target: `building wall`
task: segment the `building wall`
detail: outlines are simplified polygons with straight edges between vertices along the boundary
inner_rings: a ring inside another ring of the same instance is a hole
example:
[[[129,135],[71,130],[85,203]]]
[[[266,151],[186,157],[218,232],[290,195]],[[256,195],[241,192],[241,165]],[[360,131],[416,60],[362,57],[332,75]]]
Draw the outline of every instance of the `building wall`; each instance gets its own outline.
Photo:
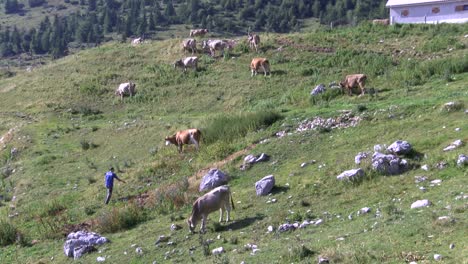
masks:
[[[425,4],[399,7],[390,7],[390,20],[391,24],[400,23],[461,23],[468,22],[468,1],[461,1],[453,3]]]

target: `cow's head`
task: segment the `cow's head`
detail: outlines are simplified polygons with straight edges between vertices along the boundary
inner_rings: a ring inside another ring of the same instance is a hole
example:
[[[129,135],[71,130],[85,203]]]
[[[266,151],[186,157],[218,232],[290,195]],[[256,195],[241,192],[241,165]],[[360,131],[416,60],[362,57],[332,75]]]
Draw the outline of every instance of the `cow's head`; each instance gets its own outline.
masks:
[[[191,217],[192,218],[191,216],[187,221],[188,226],[191,233],[194,233],[195,225],[192,221]]]
[[[170,145],[171,144],[176,144],[176,137],[174,134],[173,136],[169,136],[165,138],[165,142],[166,146]]]
[[[183,67],[184,65],[182,60],[180,59],[178,60],[176,60],[173,65],[175,67],[173,68],[179,67]]]

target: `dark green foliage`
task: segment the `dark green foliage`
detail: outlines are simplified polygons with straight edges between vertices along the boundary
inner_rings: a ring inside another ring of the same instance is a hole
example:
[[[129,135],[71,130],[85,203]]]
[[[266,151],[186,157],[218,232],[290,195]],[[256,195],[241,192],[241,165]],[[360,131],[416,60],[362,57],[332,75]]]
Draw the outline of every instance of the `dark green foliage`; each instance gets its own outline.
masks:
[[[230,142],[241,137],[245,136],[248,132],[252,132],[268,126],[282,118],[277,112],[257,112],[255,113],[246,113],[228,116],[224,115],[213,118],[214,119],[207,120],[205,126],[201,129],[203,134],[203,141],[208,144],[210,144],[222,139],[225,142]]]
[[[9,221],[1,219],[0,222],[0,246],[5,246],[13,244],[16,242],[17,236],[18,231],[14,225]]]

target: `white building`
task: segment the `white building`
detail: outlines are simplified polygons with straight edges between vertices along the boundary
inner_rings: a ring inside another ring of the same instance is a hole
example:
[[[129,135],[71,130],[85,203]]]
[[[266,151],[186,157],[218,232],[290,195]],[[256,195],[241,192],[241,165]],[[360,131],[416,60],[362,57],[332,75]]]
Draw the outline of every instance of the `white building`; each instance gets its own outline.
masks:
[[[390,24],[401,23],[463,23],[468,22],[468,0],[388,0],[386,7],[390,9]]]

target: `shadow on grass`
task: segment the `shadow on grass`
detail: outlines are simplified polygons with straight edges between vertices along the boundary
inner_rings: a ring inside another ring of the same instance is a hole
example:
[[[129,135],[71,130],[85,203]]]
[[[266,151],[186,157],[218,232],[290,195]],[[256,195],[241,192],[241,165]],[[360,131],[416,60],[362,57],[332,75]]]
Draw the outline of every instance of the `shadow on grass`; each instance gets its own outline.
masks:
[[[234,231],[237,230],[242,229],[253,224],[255,221],[259,221],[265,218],[266,217],[262,214],[258,214],[254,217],[248,217],[237,221],[233,221],[233,222],[225,226],[220,227],[218,231],[226,231],[230,230]]]
[[[272,195],[282,193],[286,193],[289,189],[289,187],[285,186],[274,186],[272,190],[271,189],[271,193]]]
[[[286,75],[287,73],[287,72],[283,70],[274,70],[269,74],[274,75],[279,75],[277,76]]]

